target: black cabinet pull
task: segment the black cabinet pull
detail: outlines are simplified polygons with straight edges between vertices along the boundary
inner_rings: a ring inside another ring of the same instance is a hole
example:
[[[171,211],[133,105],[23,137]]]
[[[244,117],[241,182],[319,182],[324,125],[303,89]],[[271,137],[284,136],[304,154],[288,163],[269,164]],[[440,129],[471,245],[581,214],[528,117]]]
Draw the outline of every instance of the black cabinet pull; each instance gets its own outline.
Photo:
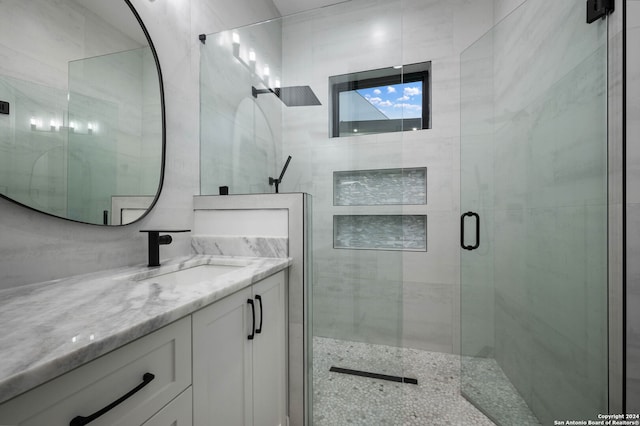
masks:
[[[474,250],[478,248],[480,244],[480,219],[478,214],[474,212],[465,212],[461,217],[461,226],[460,237],[461,247],[466,250]],[[464,241],[465,233],[465,219],[467,216],[476,218],[476,226],[475,245],[465,245]]]
[[[120,404],[132,396],[150,383],[155,377],[155,375],[147,372],[143,376],[143,380],[140,384],[130,391],[118,399],[107,406],[89,416],[85,417],[81,416],[77,416],[70,421],[69,426],[83,426],[88,424],[100,417]]]
[[[253,299],[249,299],[248,298],[247,303],[251,305],[252,313],[252,329],[251,333],[248,337],[249,340],[253,340],[255,336],[255,327],[256,323],[255,318],[255,307]]]
[[[256,295],[254,299],[258,300],[260,308],[260,321],[259,326],[256,330],[256,334],[260,334],[262,330],[263,318],[263,308],[262,299],[260,295]]]

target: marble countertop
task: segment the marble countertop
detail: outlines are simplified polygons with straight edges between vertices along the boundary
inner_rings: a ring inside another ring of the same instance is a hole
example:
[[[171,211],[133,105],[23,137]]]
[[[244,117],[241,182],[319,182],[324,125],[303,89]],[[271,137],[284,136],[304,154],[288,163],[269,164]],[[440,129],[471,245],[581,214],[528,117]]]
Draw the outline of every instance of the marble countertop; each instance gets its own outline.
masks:
[[[168,324],[291,265],[291,258],[260,258],[196,255],[164,261],[161,267],[149,268],[143,265],[77,276],[0,291],[0,403],[22,393]],[[209,264],[244,266],[208,281],[179,285],[163,282],[154,283],[153,276],[201,265]]]

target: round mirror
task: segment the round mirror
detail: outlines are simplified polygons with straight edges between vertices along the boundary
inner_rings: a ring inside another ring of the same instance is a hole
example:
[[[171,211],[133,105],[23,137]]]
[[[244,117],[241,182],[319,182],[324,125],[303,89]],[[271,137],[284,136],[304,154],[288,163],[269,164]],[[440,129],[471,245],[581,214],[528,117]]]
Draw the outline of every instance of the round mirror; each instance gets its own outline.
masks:
[[[164,106],[161,72],[154,47],[138,14],[128,0],[4,0],[0,5],[0,196],[41,212],[75,221],[94,224],[119,225],[136,221],[152,207],[161,188],[164,162]]]

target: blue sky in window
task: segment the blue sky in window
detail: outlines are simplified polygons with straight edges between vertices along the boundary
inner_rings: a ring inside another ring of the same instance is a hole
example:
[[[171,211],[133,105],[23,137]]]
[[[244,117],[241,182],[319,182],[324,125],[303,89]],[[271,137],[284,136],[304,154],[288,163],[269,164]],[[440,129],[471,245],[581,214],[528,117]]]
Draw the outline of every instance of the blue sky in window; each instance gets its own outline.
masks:
[[[390,119],[413,118],[422,118],[422,82],[414,82],[356,90],[356,91]]]

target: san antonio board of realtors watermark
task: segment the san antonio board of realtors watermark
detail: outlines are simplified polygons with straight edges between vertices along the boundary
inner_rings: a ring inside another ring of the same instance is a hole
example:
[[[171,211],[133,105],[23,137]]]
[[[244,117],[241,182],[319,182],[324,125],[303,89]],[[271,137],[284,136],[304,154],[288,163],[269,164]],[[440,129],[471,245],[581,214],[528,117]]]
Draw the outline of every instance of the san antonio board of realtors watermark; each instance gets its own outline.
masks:
[[[594,426],[598,425],[607,426],[640,426],[640,414],[598,414],[597,419],[579,420],[554,420],[553,426]]]

